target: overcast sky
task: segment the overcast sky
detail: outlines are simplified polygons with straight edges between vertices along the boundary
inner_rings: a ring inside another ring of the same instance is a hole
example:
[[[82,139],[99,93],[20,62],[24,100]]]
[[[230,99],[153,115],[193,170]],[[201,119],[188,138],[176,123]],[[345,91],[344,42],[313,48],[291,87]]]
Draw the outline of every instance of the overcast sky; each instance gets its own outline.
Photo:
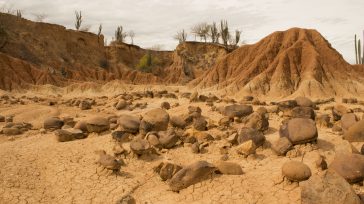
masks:
[[[285,30],[291,27],[313,28],[321,32],[342,55],[349,62],[354,63],[354,34],[359,34],[363,39],[364,21],[363,16],[364,0],[233,0],[105,0],[101,1],[81,0],[0,0],[0,8],[3,7],[22,10],[23,16],[29,19],[35,19],[34,14],[47,14],[46,22],[59,24],[74,29],[74,10],[82,10],[84,18],[83,25],[90,25],[93,32],[97,32],[98,26],[102,22],[104,35],[110,41],[117,26],[122,25],[125,30],[132,30],[137,34],[133,42],[143,47],[150,47],[154,45],[163,45],[164,49],[174,49],[177,43],[172,37],[178,30],[185,29],[189,31],[194,24],[205,21],[210,22],[222,19],[228,20],[231,29],[239,29],[243,31],[242,38],[247,44],[255,43],[263,37],[277,30]],[[190,39],[194,38],[190,35]]]

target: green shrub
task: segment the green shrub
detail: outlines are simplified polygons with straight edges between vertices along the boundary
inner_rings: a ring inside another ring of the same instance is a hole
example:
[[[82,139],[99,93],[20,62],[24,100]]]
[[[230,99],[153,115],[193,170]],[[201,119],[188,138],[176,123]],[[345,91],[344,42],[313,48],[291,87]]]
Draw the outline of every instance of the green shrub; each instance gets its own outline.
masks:
[[[146,72],[151,72],[154,66],[156,66],[160,64],[160,60],[156,57],[151,54],[151,52],[149,52],[143,56],[139,61],[138,65],[135,67],[141,71]]]

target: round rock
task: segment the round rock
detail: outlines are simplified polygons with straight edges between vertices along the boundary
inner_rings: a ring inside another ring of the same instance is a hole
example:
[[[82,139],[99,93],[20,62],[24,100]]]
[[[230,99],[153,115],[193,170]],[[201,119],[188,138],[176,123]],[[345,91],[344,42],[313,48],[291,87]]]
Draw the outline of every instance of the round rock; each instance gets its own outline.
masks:
[[[98,116],[90,118],[86,122],[86,124],[88,132],[93,132],[100,133],[109,129],[110,127],[110,125],[108,119],[103,117]]]
[[[311,171],[309,167],[305,164],[301,162],[295,161],[289,161],[285,163],[282,168],[282,174],[287,178],[292,181],[299,181],[297,182],[303,181],[309,179],[311,175]]]
[[[315,122],[313,120],[304,118],[295,118],[290,120],[286,123],[284,124],[280,127],[279,133],[281,137],[287,137],[294,145],[296,144],[300,144],[310,142],[316,140],[318,136],[318,134]]]

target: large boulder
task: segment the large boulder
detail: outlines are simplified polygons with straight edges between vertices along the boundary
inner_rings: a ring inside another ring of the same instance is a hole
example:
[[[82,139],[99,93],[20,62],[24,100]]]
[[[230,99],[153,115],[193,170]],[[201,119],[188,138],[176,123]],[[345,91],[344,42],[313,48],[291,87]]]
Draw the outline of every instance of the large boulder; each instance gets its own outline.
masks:
[[[333,161],[329,166],[330,167],[328,168],[333,170],[344,178],[350,183],[354,183],[362,181],[364,177],[364,155],[358,154],[338,153],[337,153]]]
[[[301,182],[300,184],[301,190],[301,203],[304,204],[359,204],[361,203],[360,199],[355,192],[348,182],[335,172],[335,171],[329,170],[324,172],[322,176],[316,175],[312,176],[309,180]]]
[[[297,97],[295,100],[298,106],[303,107],[309,107],[313,108],[315,104],[309,99],[310,98],[299,96],[301,97]]]
[[[344,139],[349,141],[350,142],[364,142],[364,120],[360,120],[349,127],[347,131],[345,131],[344,135]]]
[[[245,121],[244,119],[244,123],[245,127],[247,127],[255,129],[262,131],[268,130],[269,126],[269,122],[268,119],[267,114],[266,114],[260,109],[261,112],[255,112],[246,117]]]
[[[86,122],[86,124],[88,132],[93,132],[100,133],[109,129],[110,125],[108,119],[103,117],[97,116],[89,118]]]
[[[196,162],[191,164],[183,168],[176,173],[172,178],[169,183],[169,185],[172,191],[179,191],[190,186],[191,185],[195,184],[205,179],[214,172],[217,168],[213,165],[205,161],[198,161]]]
[[[235,104],[233,105],[229,105],[224,107],[221,112],[224,115],[230,117],[228,118],[240,117],[244,117],[249,115],[254,112],[252,106],[246,105],[241,105]]]
[[[180,128],[183,129],[187,126],[187,123],[182,116],[171,116],[170,121],[171,125],[174,127]]]
[[[313,120],[305,118],[295,118],[290,120],[286,123],[282,125],[281,126],[279,131],[280,137],[286,137],[290,140],[292,144],[300,144],[309,142],[317,140],[318,134],[315,122]]]
[[[288,138],[284,137],[280,137],[278,140],[273,143],[271,147],[272,149],[277,155],[282,156],[286,154],[293,146],[291,142],[290,142]]]
[[[298,182],[306,180],[311,176],[311,171],[309,167],[305,164],[301,162],[297,161],[287,161],[282,167],[282,174],[287,178],[292,181],[296,181]]]
[[[169,149],[175,146],[176,144],[179,140],[179,138],[176,133],[172,130],[167,130],[169,131],[162,131],[158,132],[159,140],[160,143],[163,148]]]
[[[61,129],[64,124],[64,123],[60,118],[56,117],[49,117],[44,120],[44,126],[43,124],[44,129]]]
[[[197,117],[199,118],[194,118],[193,121],[193,126],[196,130],[201,131],[205,131],[207,127],[207,122],[204,117]]]
[[[81,131],[86,133],[87,131],[88,133],[87,126],[87,122],[84,120],[83,120],[76,122],[76,124],[74,126],[75,130],[76,129],[82,130]]]
[[[304,118],[313,119],[314,121],[315,117],[315,113],[313,109],[314,108],[308,107],[303,107],[299,106],[294,108],[291,110],[291,117],[294,118]]]
[[[87,110],[91,109],[92,105],[90,101],[88,100],[82,100],[81,102],[80,100],[79,108],[82,110]]]
[[[127,132],[132,133],[137,133],[139,130],[140,125],[140,121],[139,117],[133,115],[129,115],[123,114],[125,115],[121,115],[118,120],[118,123],[121,129]]]
[[[240,145],[241,144],[249,140],[252,140],[254,143],[256,147],[262,146],[263,145],[265,141],[265,137],[261,131],[252,128],[248,128],[244,127],[239,130],[238,135],[237,141]]]
[[[146,154],[147,155],[152,153],[153,151],[153,149],[149,142],[147,140],[139,138],[135,138],[131,141],[130,146],[130,148],[135,154],[140,155]]]
[[[140,125],[140,131],[145,134],[151,131],[163,131],[167,130],[168,125],[169,121],[169,114],[164,110],[159,108],[157,109],[153,109],[147,112],[143,115],[143,118]]]
[[[334,106],[332,110],[333,117],[334,121],[339,121],[343,115],[349,112],[349,110],[344,106],[340,104],[338,104]]]
[[[55,135],[57,136],[57,140],[60,142],[64,142],[71,141],[78,139],[82,139],[86,137],[87,135],[83,133],[80,129],[68,128],[66,129],[60,129],[55,131]]]
[[[167,162],[161,162],[158,166],[154,168],[154,171],[159,174],[159,175],[163,182],[164,181],[165,181],[172,178],[178,171],[182,169],[183,168],[179,165]]]
[[[348,113],[344,114],[341,118],[341,126],[344,132],[346,131],[358,121],[358,120],[357,116],[353,113]]]
[[[2,130],[3,134],[10,136],[22,134],[22,133],[21,129],[14,127],[4,127]]]
[[[115,108],[118,110],[121,110],[127,107],[127,103],[124,99],[120,99],[116,105],[115,104]]]

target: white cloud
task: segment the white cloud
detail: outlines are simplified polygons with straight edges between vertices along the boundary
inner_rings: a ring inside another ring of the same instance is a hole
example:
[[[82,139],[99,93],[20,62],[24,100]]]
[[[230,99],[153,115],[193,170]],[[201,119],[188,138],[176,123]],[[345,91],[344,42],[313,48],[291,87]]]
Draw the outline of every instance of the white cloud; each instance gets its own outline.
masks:
[[[49,15],[46,21],[63,25],[69,28],[74,28],[74,10],[80,10],[84,13],[84,25],[92,25],[91,31],[96,32],[99,24],[103,24],[104,33],[110,41],[117,26],[121,25],[127,30],[133,29],[136,34],[135,43],[144,47],[149,47],[156,44],[161,44],[168,49],[173,49],[176,45],[176,41],[172,37],[177,30],[184,29],[189,30],[193,24],[203,21],[218,21],[222,19],[227,19],[231,27],[243,30],[243,38],[249,43],[253,43],[265,36],[277,30],[283,30],[293,27],[313,28],[321,32],[340,53],[350,62],[354,62],[353,37],[355,33],[361,35],[364,28],[364,22],[361,17],[364,0],[275,0],[190,0],[109,0],[99,1],[81,0],[77,1],[73,0],[0,0],[0,7],[4,5],[23,10],[24,16],[34,20],[33,13],[45,13]]]

